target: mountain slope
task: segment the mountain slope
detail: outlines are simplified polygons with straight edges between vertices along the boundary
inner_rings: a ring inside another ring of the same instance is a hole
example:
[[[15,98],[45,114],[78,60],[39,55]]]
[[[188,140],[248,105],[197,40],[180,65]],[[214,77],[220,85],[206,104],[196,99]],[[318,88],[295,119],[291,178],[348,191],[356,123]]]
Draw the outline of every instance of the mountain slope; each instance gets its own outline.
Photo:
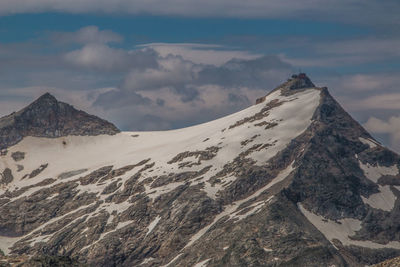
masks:
[[[10,146],[14,145],[27,136],[46,137],[52,137],[52,138],[70,135],[88,135],[115,134],[120,131],[112,124],[97,117],[76,109],[70,105],[59,101],[47,92],[24,109],[4,117],[0,118],[0,148],[4,149]]]
[[[0,160],[4,183],[0,200],[0,248],[8,254],[49,255],[67,256],[93,266],[245,266],[362,266],[400,255],[400,240],[398,228],[399,204],[399,156],[379,144],[355,121],[351,118],[329,94],[326,88],[316,88],[305,75],[298,75],[278,87],[252,107],[212,122],[178,130],[159,132],[124,132],[113,135],[85,136],[68,136],[57,138],[26,137],[19,143],[9,148],[9,153]]]

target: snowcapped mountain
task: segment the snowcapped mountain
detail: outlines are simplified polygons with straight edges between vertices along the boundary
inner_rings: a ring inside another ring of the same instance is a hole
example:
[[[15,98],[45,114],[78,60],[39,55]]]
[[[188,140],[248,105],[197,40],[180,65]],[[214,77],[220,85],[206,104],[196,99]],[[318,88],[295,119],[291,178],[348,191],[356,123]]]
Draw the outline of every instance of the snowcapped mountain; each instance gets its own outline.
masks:
[[[78,130],[88,119],[82,118],[80,124],[73,124],[74,116],[68,116],[72,130],[49,135],[33,134],[28,131],[8,147],[7,153],[1,156],[0,169],[2,174],[0,196],[0,249],[12,257],[19,255],[39,255],[68,256],[77,264],[81,263],[94,266],[363,266],[372,264],[400,255],[400,191],[399,156],[381,145],[341,108],[325,88],[318,88],[303,74],[294,76],[267,95],[257,100],[257,104],[237,113],[214,121],[183,129],[158,132],[120,132],[105,122],[97,120],[90,132]],[[47,101],[43,102],[39,109],[47,109]],[[0,120],[4,126],[7,117]],[[34,120],[48,121],[40,117]]]

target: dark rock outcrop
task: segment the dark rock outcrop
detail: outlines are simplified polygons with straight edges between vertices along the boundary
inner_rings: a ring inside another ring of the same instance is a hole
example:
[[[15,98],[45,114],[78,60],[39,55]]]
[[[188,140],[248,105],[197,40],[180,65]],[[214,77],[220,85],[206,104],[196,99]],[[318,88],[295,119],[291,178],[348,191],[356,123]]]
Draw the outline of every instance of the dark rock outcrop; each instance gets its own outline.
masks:
[[[16,144],[26,136],[45,137],[53,138],[70,135],[98,135],[105,134],[112,135],[119,132],[118,128],[111,123],[92,115],[90,115],[83,111],[79,110],[68,104],[58,101],[55,97],[48,93],[46,93],[24,109],[4,117],[0,118],[0,150]]]

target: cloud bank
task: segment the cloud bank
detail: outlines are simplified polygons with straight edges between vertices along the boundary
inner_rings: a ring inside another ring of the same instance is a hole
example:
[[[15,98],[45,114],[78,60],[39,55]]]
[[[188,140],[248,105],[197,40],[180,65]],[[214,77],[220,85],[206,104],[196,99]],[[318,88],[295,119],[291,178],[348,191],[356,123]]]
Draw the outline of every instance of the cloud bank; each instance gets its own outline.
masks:
[[[0,45],[0,114],[5,115],[24,106],[44,92],[49,91],[60,99],[113,122],[124,130],[160,130],[178,128],[209,121],[245,108],[254,103],[255,99],[267,93],[285,80],[301,66],[311,70],[311,78],[318,86],[329,86],[331,92],[358,121],[365,122],[368,129],[393,148],[400,149],[396,125],[400,109],[400,95],[398,89],[400,83],[399,72],[358,73],[351,70],[349,74],[335,73],[336,66],[353,66],[358,69],[358,64],[386,60],[398,60],[400,55],[395,48],[398,43],[396,38],[389,39],[365,38],[330,41],[326,40],[279,38],[264,41],[274,52],[283,47],[288,53],[274,53],[268,54],[215,44],[179,43],[153,43],[128,47],[123,35],[93,26],[87,26],[72,32],[46,32],[37,42],[33,41]],[[371,48],[353,51],[352,46],[364,42]]]
[[[305,0],[301,1],[289,0],[271,0],[267,1],[259,0],[251,0],[247,1],[235,0],[223,0],[219,1],[209,0],[198,1],[192,0],[187,0],[183,1],[177,0],[155,0],[151,1],[143,0],[70,0],[66,1],[44,0],[2,0],[0,3],[0,14],[6,15],[20,13],[57,12],[78,13],[113,14],[131,14],[172,15],[196,17],[228,17],[251,18],[296,18],[329,20],[347,22],[353,22],[371,25],[399,25],[400,21],[398,14],[400,3],[396,0],[376,1],[378,0]]]

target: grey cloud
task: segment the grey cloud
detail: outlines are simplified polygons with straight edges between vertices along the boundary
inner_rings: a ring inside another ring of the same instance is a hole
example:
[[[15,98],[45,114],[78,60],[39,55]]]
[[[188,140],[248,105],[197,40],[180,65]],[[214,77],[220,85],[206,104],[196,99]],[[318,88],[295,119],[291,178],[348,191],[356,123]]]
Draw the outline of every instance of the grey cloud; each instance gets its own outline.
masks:
[[[395,149],[395,150],[400,152],[400,116],[392,116],[387,120],[383,120],[373,117],[369,118],[369,119],[364,125],[365,128],[373,133],[382,134],[388,134],[390,137],[390,146]]]
[[[163,58],[158,56],[158,66],[155,68],[148,68],[144,70],[134,70],[129,73],[124,80],[123,87],[129,90],[137,91],[140,90],[150,90],[157,89],[161,87],[167,87],[178,88],[190,83],[194,80],[195,72],[195,63],[187,61],[178,56],[172,56],[170,55]]]
[[[128,88],[135,91],[142,90],[153,90],[162,87],[169,87],[176,88],[179,92],[184,87],[188,85],[194,85],[198,86],[212,84],[227,87],[239,87],[241,86],[259,88],[263,88],[276,85],[288,76],[293,71],[291,65],[282,61],[276,56],[265,56],[254,59],[233,59],[229,61],[221,66],[206,65],[198,64],[188,61],[176,56],[168,56],[164,58],[160,58],[159,63],[160,67],[153,69],[147,69],[143,71],[133,71],[128,74],[124,82],[124,88]]]
[[[170,122],[165,120],[165,118],[156,115],[152,115],[146,114],[141,117],[139,115],[137,119],[138,120],[129,122],[129,123],[128,127],[141,130],[142,131],[150,131],[155,129],[160,130],[166,130],[171,129],[171,124]]]
[[[112,109],[118,107],[132,106],[145,105],[149,105],[153,102],[148,98],[144,97],[141,95],[134,92],[129,92],[122,90],[117,89],[112,91],[106,92],[99,95],[93,104],[95,106],[100,106],[105,109]]]
[[[362,64],[381,63],[384,61],[396,61],[400,60],[400,40],[396,34],[389,34],[382,37],[368,37],[362,36],[355,38],[354,37],[338,40],[307,38],[300,40],[292,40],[291,37],[277,40],[273,42],[269,43],[268,49],[276,49],[281,42],[284,47],[280,56],[282,60],[296,66],[309,67],[324,67],[353,66],[359,67]],[[293,51],[292,55],[287,55],[284,51]]]
[[[250,101],[247,96],[243,95],[236,94],[232,93],[229,93],[228,96],[229,102],[237,104],[249,104],[250,102]]]
[[[77,43],[81,44],[96,43],[118,43],[123,41],[123,37],[117,33],[107,30],[101,30],[96,26],[88,26],[82,28],[75,32],[55,32],[50,34],[50,38],[55,42],[60,43]]]
[[[169,89],[180,98],[180,101],[185,103],[195,101],[200,99],[202,87],[207,86],[217,86],[215,90],[230,90],[234,87],[238,88],[243,87],[255,89],[269,89],[279,84],[282,80],[287,78],[291,72],[291,66],[283,62],[276,56],[266,56],[256,59],[235,59],[231,60],[219,67],[215,66],[198,64],[185,60],[179,56],[169,55],[165,57],[158,57],[158,67],[154,68],[148,68],[144,70],[133,70],[128,73],[118,91],[114,95],[115,99],[124,97],[130,94],[139,94],[148,91],[155,91],[165,88]],[[232,102],[249,103],[240,96],[231,94],[228,100]],[[128,105],[130,102],[122,102],[115,101],[115,109],[124,104]],[[107,104],[108,108],[111,108],[111,100]]]
[[[363,99],[354,101],[353,104],[354,105],[353,109],[365,109],[363,110],[370,109],[368,110],[375,109],[399,110],[400,110],[400,93],[394,93],[390,94],[386,93],[384,94],[376,95]]]
[[[41,12],[52,12],[87,13],[131,14],[176,15],[183,16],[208,17],[213,16],[222,17],[283,18],[291,18],[335,20],[380,26],[385,25],[400,25],[400,20],[398,14],[400,3],[396,0],[387,0],[383,2],[376,0],[338,0],[334,1],[314,0],[293,1],[291,0],[272,0],[266,1],[252,0],[248,1],[234,0],[217,1],[211,0],[198,1],[192,0],[183,1],[177,0],[164,1],[162,0],[149,1],[143,0],[118,0],[114,1],[104,0],[74,0],[64,1],[42,0],[2,0],[0,3],[0,14],[30,13]]]
[[[360,100],[360,96],[365,97],[380,95],[384,93],[398,93],[399,86],[400,82],[400,72],[390,72],[388,73],[358,73],[354,74],[342,75],[332,74],[328,76],[322,76],[320,79],[322,84],[330,87],[335,90],[338,94],[342,95],[357,96],[357,99]]]
[[[180,98],[182,102],[189,102],[193,101],[198,98],[200,94],[198,89],[196,87],[190,86],[184,86],[176,88],[176,92],[180,95],[181,95],[181,98]]]
[[[164,106],[165,104],[165,100],[158,98],[156,100],[156,104],[159,106]]]
[[[400,95],[399,93],[400,75],[397,71],[390,73],[374,73],[364,74],[342,75],[330,75],[330,77],[321,77],[320,80],[321,86],[330,86],[331,90],[340,101],[345,106],[347,110],[354,112],[375,110],[400,110]]]
[[[205,84],[216,84],[227,87],[238,86],[242,86],[259,88],[261,87],[268,88],[279,84],[282,80],[287,78],[292,71],[292,66],[289,64],[284,62],[276,56],[264,56],[259,58],[250,60],[240,59],[232,59],[220,67],[212,66],[207,66],[198,73],[198,83]]]
[[[400,56],[400,50],[398,49],[400,46],[400,39],[396,38],[389,38],[363,37],[363,38],[343,40],[326,43],[320,43],[316,44],[315,48],[319,53],[328,54],[352,55],[367,54],[371,57],[372,55],[376,60],[376,57],[381,58],[383,57]]]
[[[209,65],[196,64],[176,56],[158,57],[159,66],[153,69],[135,70],[129,73],[120,87],[116,90],[102,94],[98,98],[94,104],[98,107],[103,107],[114,121],[120,121],[121,128],[128,130],[159,130],[183,127],[212,120],[247,107],[258,97],[267,93],[271,85],[275,86],[281,82],[280,77],[287,77],[287,72],[290,72],[290,65],[283,63],[276,57],[269,57],[253,60],[233,60],[220,67],[213,67]],[[205,68],[210,76],[212,71],[218,72],[212,77],[217,77],[221,71],[228,74],[211,82],[209,78],[199,74]],[[240,77],[230,82],[223,79],[230,79],[240,73]],[[122,114],[134,114],[134,116],[128,116],[118,117]],[[252,77],[250,79],[239,79],[245,77]],[[259,72],[254,70],[259,68]]]
[[[168,98],[174,95],[172,92],[167,97],[162,99],[163,104],[159,105],[153,101],[148,105],[132,105],[106,110],[107,114],[105,117],[116,123],[122,130],[165,130],[185,127],[206,122],[224,116],[242,109],[248,106],[248,102],[244,103],[241,101],[233,102],[228,98],[235,94],[239,99],[242,94],[240,92],[232,93],[229,97],[229,92],[225,90],[214,91],[212,95],[207,94],[211,91],[199,91],[199,95],[196,100],[189,102],[182,102],[179,97],[177,98],[178,104]],[[206,98],[208,97],[215,97],[217,95],[216,100]],[[163,93],[157,92],[157,96]]]
[[[151,49],[139,50],[130,52],[122,49],[116,49],[104,44],[93,43],[87,44],[80,49],[69,52],[64,55],[65,61],[70,64],[81,68],[85,68],[91,70],[114,72],[117,71],[126,71],[133,68],[138,69],[154,68],[158,65],[155,52]]]

